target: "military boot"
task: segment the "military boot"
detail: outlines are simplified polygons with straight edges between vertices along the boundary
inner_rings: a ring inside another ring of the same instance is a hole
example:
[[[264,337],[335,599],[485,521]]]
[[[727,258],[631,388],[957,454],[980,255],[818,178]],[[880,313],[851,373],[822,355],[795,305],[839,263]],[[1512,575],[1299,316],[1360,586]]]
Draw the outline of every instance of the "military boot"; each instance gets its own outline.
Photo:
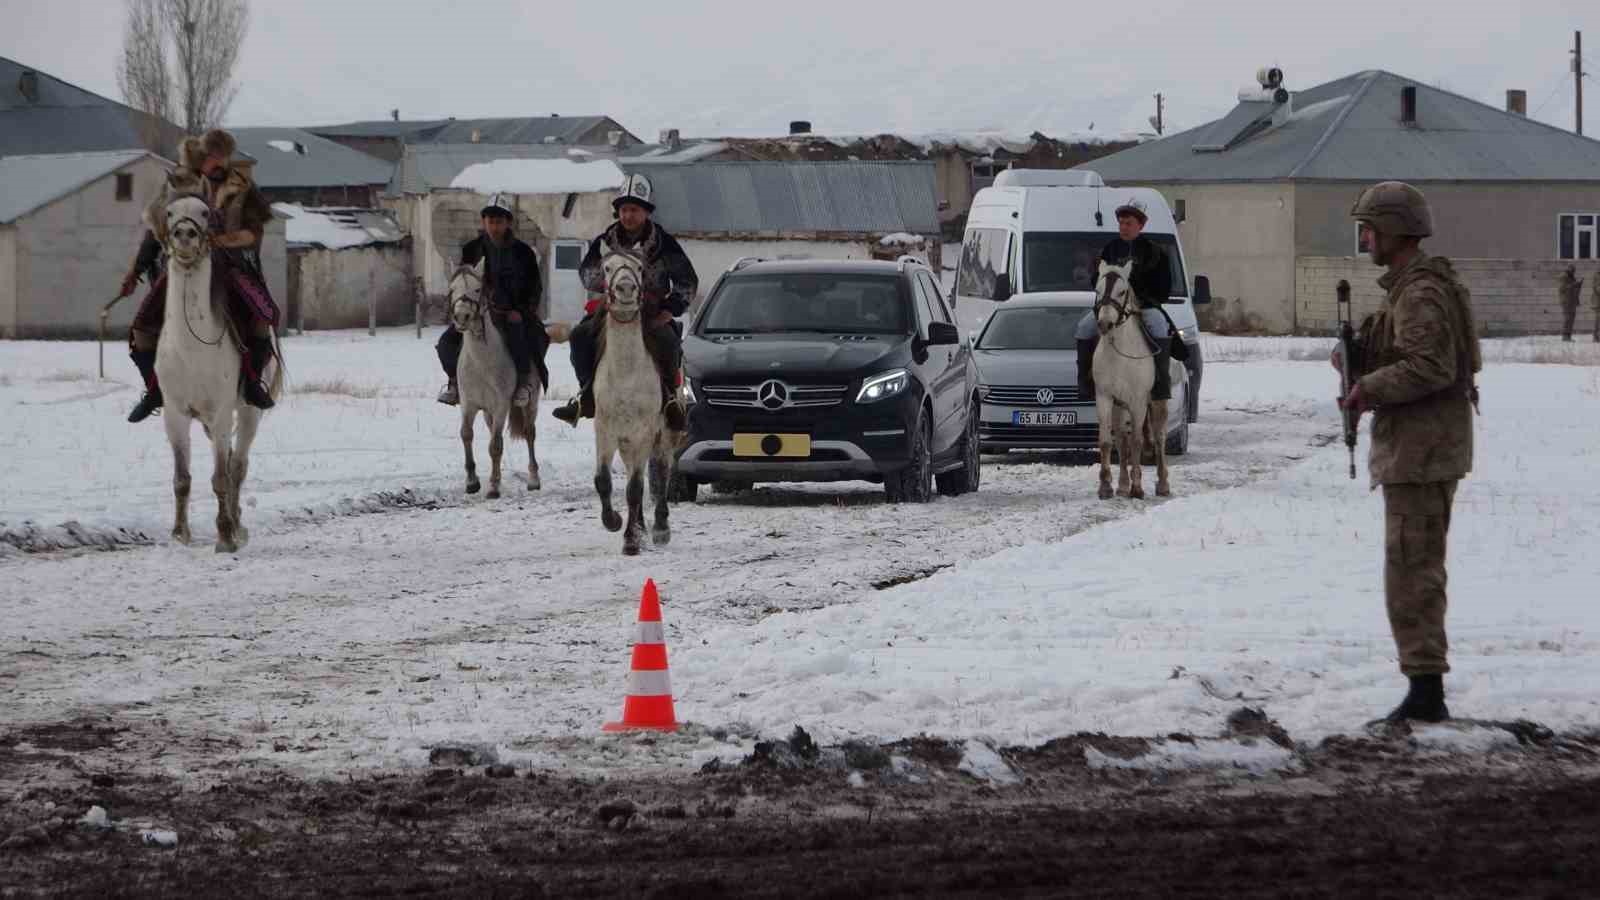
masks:
[[[1080,339],[1076,340],[1077,354],[1077,367],[1079,394],[1081,400],[1092,401],[1095,396],[1095,388],[1092,371],[1094,353],[1098,340],[1092,339]]]
[[[439,403],[451,406],[455,406],[459,404],[459,394],[457,384],[455,378],[450,378],[445,387],[441,390],[436,399]]]
[[[1442,675],[1438,674],[1408,676],[1410,683],[1408,693],[1399,705],[1380,721],[1393,724],[1405,721],[1436,722],[1447,720],[1450,716],[1444,697]]]
[[[575,396],[564,405],[554,410],[552,414],[557,418],[576,427],[580,418],[592,418],[594,414],[594,401],[591,385],[583,385]]]
[[[129,354],[141,375],[146,386],[146,390],[141,399],[128,416],[127,421],[131,423],[141,422],[163,406],[163,398],[154,369],[156,354],[154,350],[148,351],[134,350]]]
[[[686,431],[687,423],[686,415],[687,410],[675,385],[671,379],[663,378],[663,384],[664,402],[662,411],[667,429],[678,432]]]
[[[1172,387],[1170,362],[1171,358],[1170,349],[1170,343],[1163,342],[1163,346],[1156,354],[1154,358],[1155,368],[1155,379],[1151,394],[1151,400],[1170,400]]]
[[[273,356],[271,337],[250,337],[247,342],[247,355],[242,376],[242,396],[247,403],[261,409],[270,409],[275,406],[275,402],[262,382],[262,374]]]

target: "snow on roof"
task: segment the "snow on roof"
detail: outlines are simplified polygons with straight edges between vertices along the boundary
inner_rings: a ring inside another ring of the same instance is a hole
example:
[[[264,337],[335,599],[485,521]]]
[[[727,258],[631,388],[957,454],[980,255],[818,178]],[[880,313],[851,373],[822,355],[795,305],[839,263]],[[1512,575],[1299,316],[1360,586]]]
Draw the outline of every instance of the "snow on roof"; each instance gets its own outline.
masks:
[[[878,240],[878,244],[886,246],[921,246],[925,241],[925,237],[905,232],[896,232],[884,236]]]
[[[953,147],[977,156],[988,156],[1001,149],[1015,155],[1025,154],[1033,148],[1036,142],[1032,133],[1017,133],[994,130],[973,131],[937,131],[918,133],[895,132],[891,135],[917,147],[924,153],[932,152],[936,147]],[[1092,132],[1042,132],[1043,137],[1065,144],[1138,143],[1147,137],[1136,133],[1107,134]],[[806,135],[793,135],[796,139],[819,138],[841,146],[847,146],[863,140],[872,140],[872,135]]]
[[[611,159],[580,162],[570,159],[497,159],[490,162],[470,165],[453,179],[450,186],[488,194],[503,192],[518,194],[548,194],[593,192],[619,189],[626,179],[622,171]]]
[[[298,153],[302,152],[294,141],[284,140],[269,140],[266,143],[273,148],[286,153]]]
[[[380,210],[337,208],[308,208],[286,202],[272,205],[274,212],[287,216],[286,239],[289,244],[319,245],[331,249],[341,249],[380,243],[395,243],[404,237],[398,225],[388,213]]]

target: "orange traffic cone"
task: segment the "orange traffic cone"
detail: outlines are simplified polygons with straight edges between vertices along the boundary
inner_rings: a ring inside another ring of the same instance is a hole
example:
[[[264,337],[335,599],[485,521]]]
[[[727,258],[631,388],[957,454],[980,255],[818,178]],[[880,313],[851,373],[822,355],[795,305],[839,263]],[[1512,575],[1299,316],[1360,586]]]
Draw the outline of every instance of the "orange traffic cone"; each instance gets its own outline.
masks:
[[[639,730],[676,731],[677,727],[671,693],[666,649],[657,588],[652,580],[647,579],[643,589],[638,615],[636,641],[634,646],[622,721],[603,724],[603,732],[615,732]]]

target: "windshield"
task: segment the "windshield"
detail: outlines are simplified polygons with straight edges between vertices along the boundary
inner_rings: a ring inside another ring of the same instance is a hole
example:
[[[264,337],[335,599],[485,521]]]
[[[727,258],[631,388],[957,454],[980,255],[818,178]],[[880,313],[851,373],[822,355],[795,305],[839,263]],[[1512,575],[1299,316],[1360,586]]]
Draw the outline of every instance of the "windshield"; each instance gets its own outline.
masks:
[[[799,273],[782,275],[744,276],[726,279],[705,313],[700,329],[701,334],[805,332],[842,333],[904,334],[910,331],[906,306],[900,295],[897,276]]]
[[[997,309],[980,337],[977,348],[981,350],[1075,350],[1075,333],[1080,320],[1091,312],[1086,307],[1064,307]]]
[[[1050,291],[1093,291],[1100,254],[1116,234],[1104,232],[1027,232],[1024,237],[1024,290],[1031,292]],[[1145,233],[1146,237],[1165,250],[1171,268],[1173,298],[1188,297],[1188,289],[1175,237],[1167,234]],[[1170,297],[1166,302],[1181,302]]]

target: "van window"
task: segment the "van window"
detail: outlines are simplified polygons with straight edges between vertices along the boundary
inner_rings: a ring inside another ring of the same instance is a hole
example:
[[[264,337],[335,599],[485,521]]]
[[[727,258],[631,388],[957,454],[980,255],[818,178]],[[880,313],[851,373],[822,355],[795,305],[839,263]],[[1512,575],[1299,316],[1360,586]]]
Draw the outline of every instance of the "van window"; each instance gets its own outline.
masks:
[[[1006,229],[988,228],[972,228],[967,231],[962,248],[957,277],[957,292],[958,296],[992,299],[997,276],[1008,272],[1008,258],[1010,234]]]
[[[1093,291],[1100,255],[1115,234],[1103,232],[1049,232],[1031,231],[1024,234],[1024,290],[1029,292],[1048,291]],[[1172,274],[1173,296],[1166,302],[1179,302],[1188,296],[1188,287],[1175,236],[1167,234],[1145,233],[1146,237],[1166,251]]]

